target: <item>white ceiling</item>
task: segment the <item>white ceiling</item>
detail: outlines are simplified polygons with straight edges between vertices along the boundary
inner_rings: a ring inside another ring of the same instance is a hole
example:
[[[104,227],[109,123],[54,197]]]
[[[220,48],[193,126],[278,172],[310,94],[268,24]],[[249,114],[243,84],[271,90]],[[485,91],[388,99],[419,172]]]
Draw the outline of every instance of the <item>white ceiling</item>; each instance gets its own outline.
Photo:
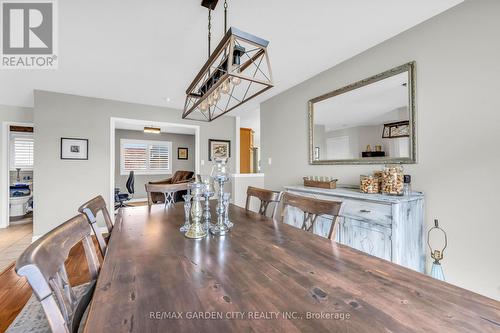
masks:
[[[314,123],[317,125],[325,125],[325,130],[330,131],[345,128],[361,126],[380,125],[388,122],[409,119],[408,111],[408,72],[404,72],[399,74],[328,99],[314,104]],[[398,112],[401,110],[406,110],[403,112]],[[400,118],[404,115],[403,119]]]
[[[39,89],[153,105],[183,108],[185,90],[207,58],[206,28],[208,11],[200,6],[200,0],[155,0],[143,1],[121,0],[59,0],[59,70],[0,70],[0,105],[33,106],[33,89]],[[461,0],[358,0],[354,1],[338,0],[293,1],[287,0],[229,0],[229,24],[270,41],[269,49],[275,82],[275,88],[244,106],[240,110],[256,109],[258,103],[359,53],[463,1]],[[213,18],[214,47],[222,35],[222,0]]]

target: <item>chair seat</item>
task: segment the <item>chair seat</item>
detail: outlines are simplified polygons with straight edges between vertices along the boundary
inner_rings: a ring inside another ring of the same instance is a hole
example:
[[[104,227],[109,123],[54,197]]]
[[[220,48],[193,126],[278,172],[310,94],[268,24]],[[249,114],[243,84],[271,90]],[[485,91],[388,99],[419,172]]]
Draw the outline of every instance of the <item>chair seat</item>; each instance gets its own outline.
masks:
[[[23,333],[27,332],[34,333],[52,333],[44,311],[40,303],[34,294],[33,294],[19,314],[11,324],[6,331],[6,333]],[[85,293],[90,284],[91,283],[86,283],[73,287],[76,298],[81,298]],[[86,319],[87,311],[86,311],[80,323],[85,323]],[[82,329],[84,325],[80,325]]]
[[[129,194],[123,193],[119,193],[118,196],[119,199],[122,200],[127,200],[129,198]]]

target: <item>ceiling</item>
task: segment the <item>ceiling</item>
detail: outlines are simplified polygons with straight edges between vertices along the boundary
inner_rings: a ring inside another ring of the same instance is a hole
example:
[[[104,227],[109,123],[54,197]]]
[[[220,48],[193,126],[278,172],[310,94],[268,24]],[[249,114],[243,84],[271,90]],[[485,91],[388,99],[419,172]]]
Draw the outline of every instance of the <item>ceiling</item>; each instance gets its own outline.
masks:
[[[182,109],[184,104],[185,91],[207,58],[207,10],[200,6],[200,0],[155,0],[143,1],[121,0],[58,0],[59,20],[59,68],[55,70],[0,70],[0,104],[20,106],[33,106],[33,89],[46,90]],[[358,0],[354,1],[334,0],[296,1],[282,0],[229,0],[229,24],[270,41],[269,52],[276,86],[263,95],[242,106],[236,113],[258,107],[258,103],[307,79],[463,1],[461,0]],[[221,0],[213,17],[213,47],[222,35],[223,0]]]
[[[345,93],[336,96],[314,104],[314,123],[317,125],[325,125],[325,130],[329,131],[346,128],[361,126],[382,125],[384,123],[409,119],[408,108],[408,72],[404,72],[393,76]]]

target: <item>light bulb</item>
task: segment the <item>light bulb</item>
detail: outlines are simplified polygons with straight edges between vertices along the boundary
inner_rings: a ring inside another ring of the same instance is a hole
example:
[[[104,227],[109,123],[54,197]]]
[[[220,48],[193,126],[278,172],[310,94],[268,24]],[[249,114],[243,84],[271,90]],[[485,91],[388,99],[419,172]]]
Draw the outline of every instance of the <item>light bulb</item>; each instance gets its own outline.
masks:
[[[211,95],[209,95],[207,99],[208,103],[209,106],[213,106],[215,103],[214,97],[212,93]]]
[[[199,107],[201,111],[206,111],[208,109],[208,105],[207,100],[203,100],[200,104]]]
[[[241,83],[241,79],[238,77],[232,77],[231,79],[231,83],[235,85],[236,86],[240,84]]]
[[[221,97],[220,94],[219,89],[217,89],[213,92],[212,96],[215,102],[216,100],[216,102],[219,101],[220,97]]]
[[[226,80],[222,83],[220,91],[224,94],[228,94],[230,92],[231,86],[230,82],[229,81],[231,80]]]

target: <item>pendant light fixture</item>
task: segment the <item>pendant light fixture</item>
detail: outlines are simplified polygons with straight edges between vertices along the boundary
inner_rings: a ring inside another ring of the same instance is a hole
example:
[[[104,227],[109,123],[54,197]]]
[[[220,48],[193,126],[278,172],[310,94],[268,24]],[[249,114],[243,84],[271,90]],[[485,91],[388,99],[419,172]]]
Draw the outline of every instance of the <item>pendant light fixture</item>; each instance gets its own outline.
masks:
[[[186,99],[182,119],[209,121],[214,120],[260,94],[273,87],[272,73],[267,50],[269,42],[260,38],[232,27],[227,30],[227,0],[224,3],[224,27],[225,35],[212,54],[210,45],[211,39],[211,13],[216,7],[218,0],[202,0],[202,6],[208,8],[208,59],[186,91]]]

